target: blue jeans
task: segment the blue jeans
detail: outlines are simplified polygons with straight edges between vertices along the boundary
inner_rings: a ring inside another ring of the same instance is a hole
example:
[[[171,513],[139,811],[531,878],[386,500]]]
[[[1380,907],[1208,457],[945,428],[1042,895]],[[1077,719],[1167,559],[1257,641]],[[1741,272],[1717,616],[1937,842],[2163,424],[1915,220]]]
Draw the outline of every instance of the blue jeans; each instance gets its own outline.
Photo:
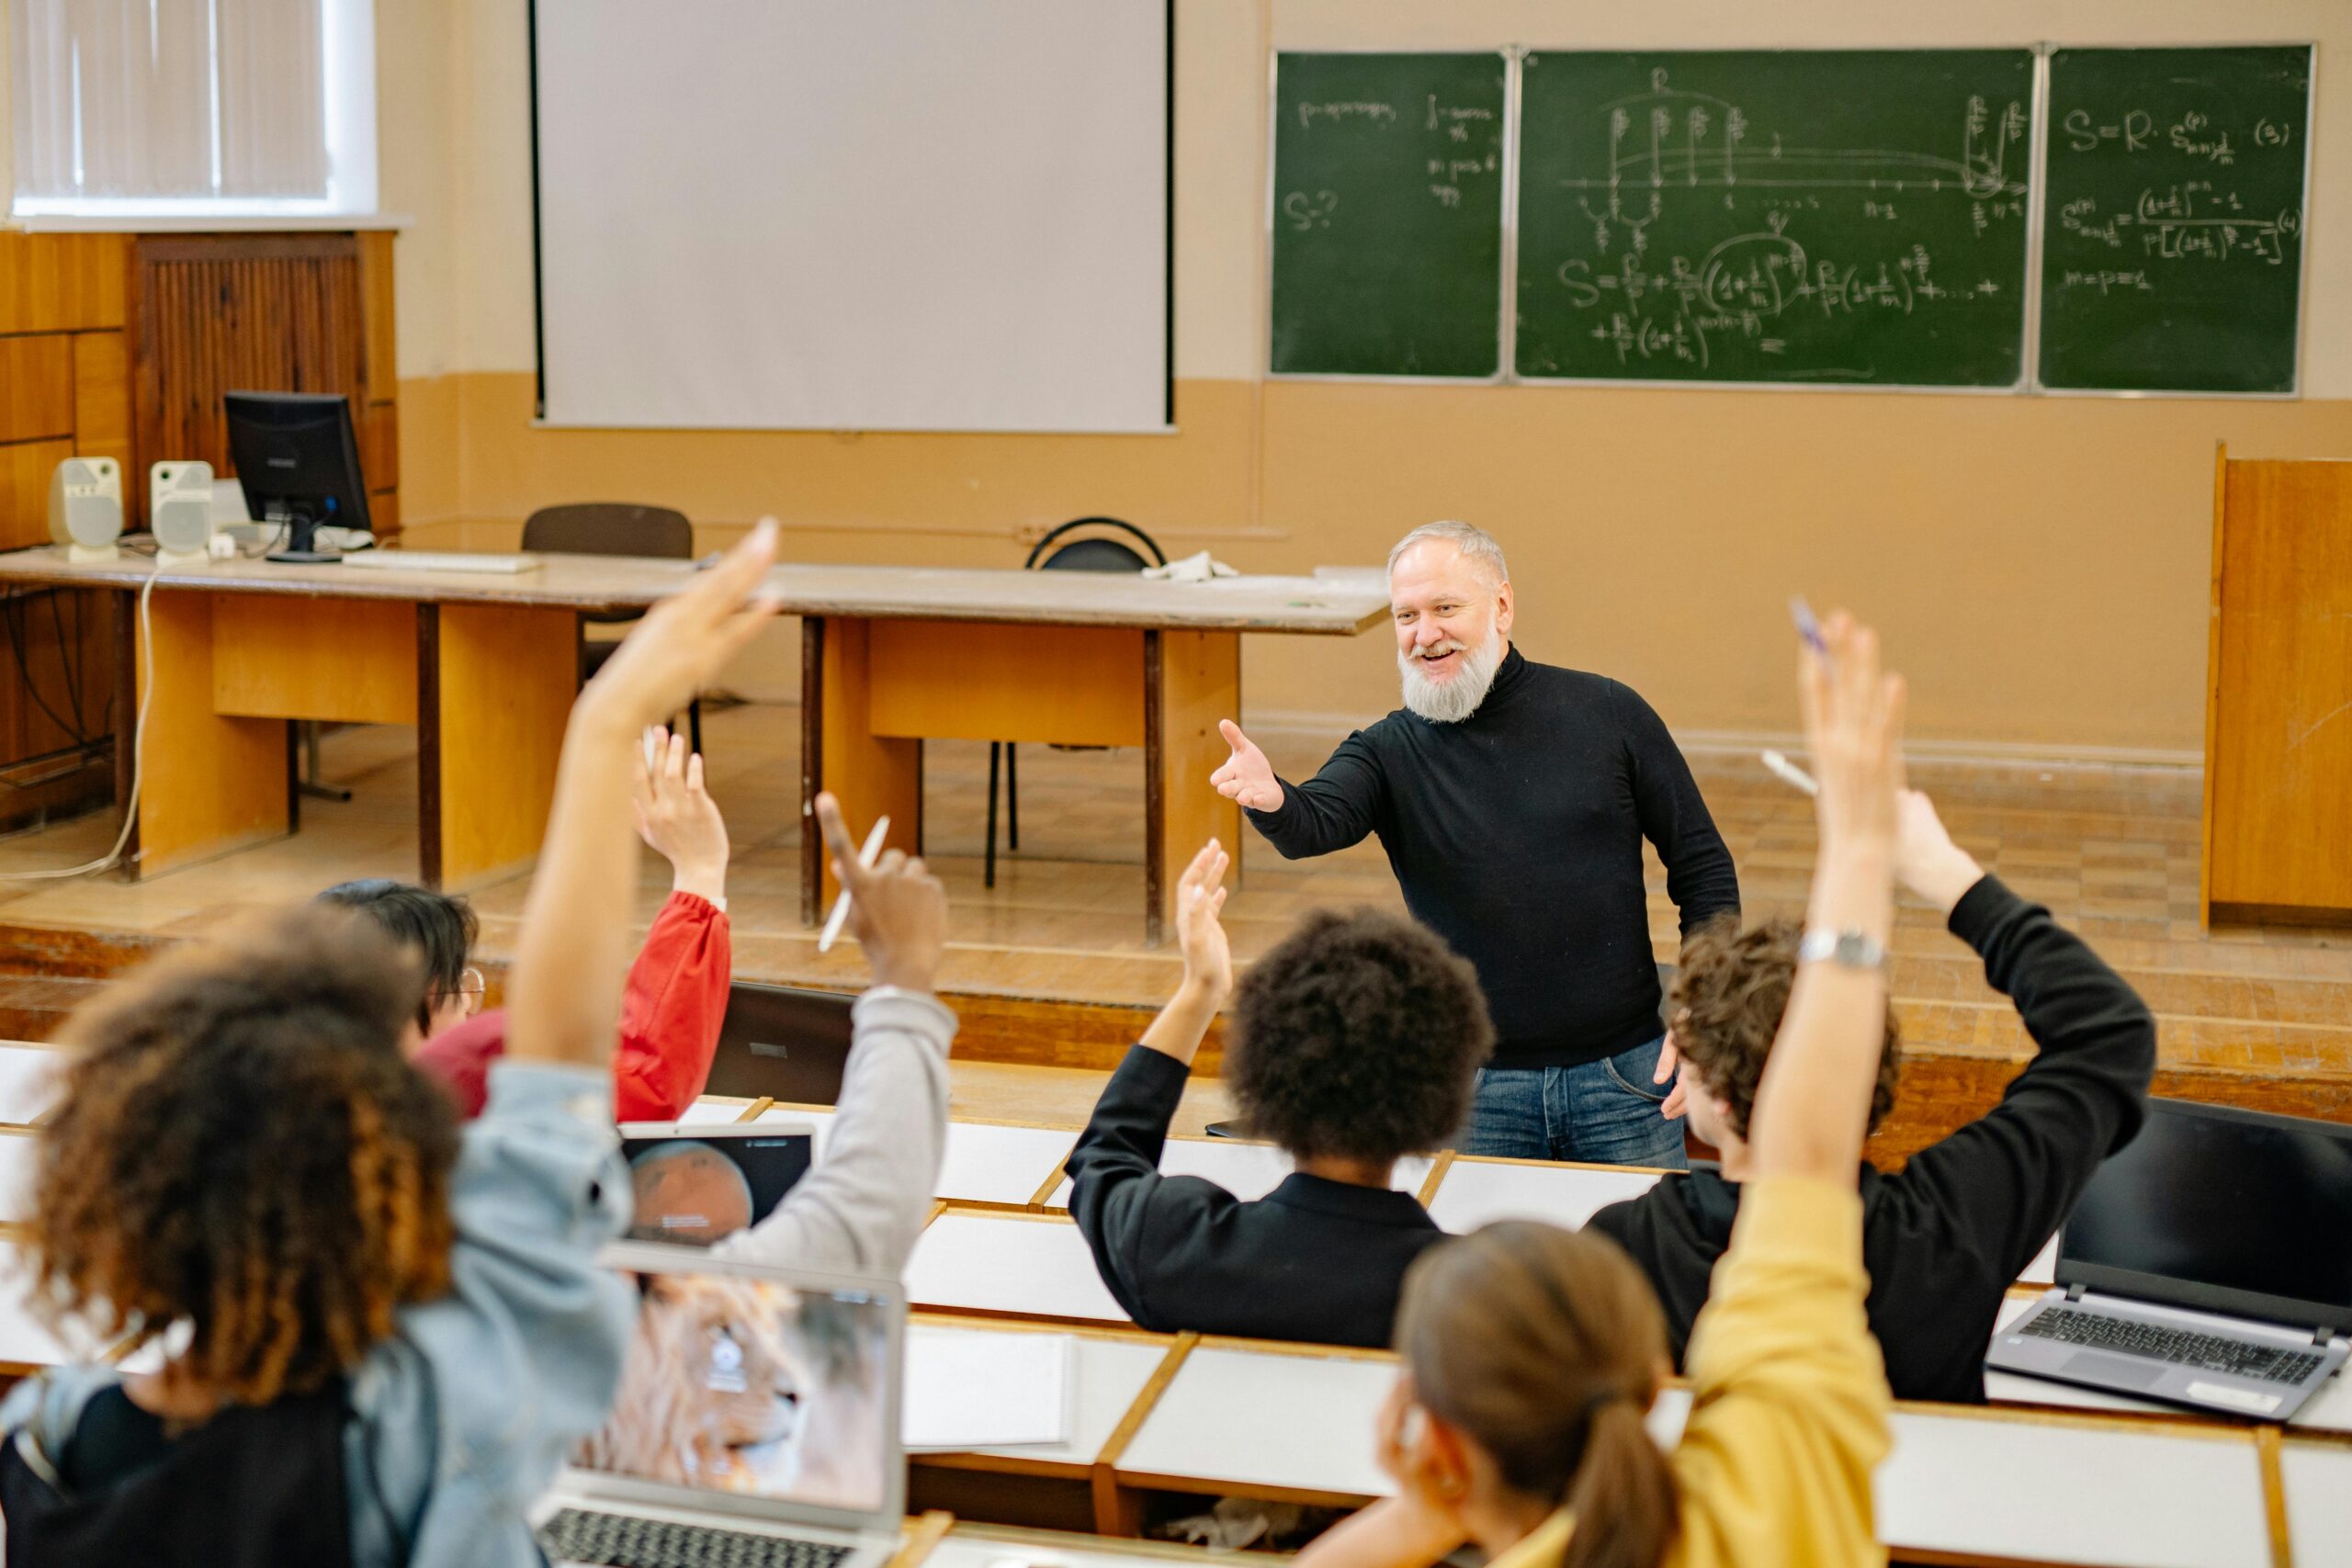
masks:
[[[1476,1075],[1472,1120],[1458,1146],[1464,1155],[1687,1168],[1683,1118],[1663,1118],[1659,1109],[1673,1086],[1650,1081],[1664,1043],[1661,1037],[1616,1055],[1577,1066],[1521,1069],[1480,1069]]]

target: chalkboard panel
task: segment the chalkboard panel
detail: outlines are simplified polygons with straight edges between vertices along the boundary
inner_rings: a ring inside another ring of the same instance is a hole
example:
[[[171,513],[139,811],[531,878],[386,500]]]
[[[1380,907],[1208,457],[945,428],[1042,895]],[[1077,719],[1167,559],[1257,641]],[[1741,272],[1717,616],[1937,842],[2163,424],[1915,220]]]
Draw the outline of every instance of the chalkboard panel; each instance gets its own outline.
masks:
[[[2034,56],[2010,51],[1537,52],[1525,57],[1521,84],[1516,367],[1521,377],[1922,386],[2015,386],[2022,378]]]
[[[1490,378],[1498,370],[1507,62],[1500,54],[1283,53],[1276,62],[1271,367],[1274,373]]]
[[[2283,394],[2295,389],[2312,51],[2300,47],[2061,50],[2051,55],[2039,380],[2048,387]]]

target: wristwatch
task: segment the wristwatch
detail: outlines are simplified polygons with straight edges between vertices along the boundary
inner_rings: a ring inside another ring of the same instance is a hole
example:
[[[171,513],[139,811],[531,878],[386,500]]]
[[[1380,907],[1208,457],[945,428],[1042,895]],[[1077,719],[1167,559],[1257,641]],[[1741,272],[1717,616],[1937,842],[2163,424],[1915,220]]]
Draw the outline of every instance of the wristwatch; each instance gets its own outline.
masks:
[[[1799,964],[1830,962],[1844,967],[1861,969],[1883,969],[1888,957],[1884,944],[1858,930],[1850,929],[1833,932],[1826,930],[1806,930],[1800,942],[1797,955]]]

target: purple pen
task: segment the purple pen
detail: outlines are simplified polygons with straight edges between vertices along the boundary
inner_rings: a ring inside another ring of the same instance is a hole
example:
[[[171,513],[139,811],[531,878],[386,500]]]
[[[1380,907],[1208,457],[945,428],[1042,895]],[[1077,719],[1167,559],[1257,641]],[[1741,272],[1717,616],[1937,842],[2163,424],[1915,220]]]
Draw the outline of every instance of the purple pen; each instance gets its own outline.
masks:
[[[1826,660],[1830,655],[1817,620],[1803,595],[1792,595],[1789,604],[1792,619],[1801,637],[1818,655]]]

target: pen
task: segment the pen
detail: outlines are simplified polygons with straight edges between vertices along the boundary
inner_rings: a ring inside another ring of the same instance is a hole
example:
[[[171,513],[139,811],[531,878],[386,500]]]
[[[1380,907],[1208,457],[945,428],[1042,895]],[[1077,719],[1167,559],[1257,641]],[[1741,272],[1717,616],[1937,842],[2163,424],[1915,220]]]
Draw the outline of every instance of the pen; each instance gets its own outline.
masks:
[[[1760,754],[1760,759],[1766,767],[1783,781],[1810,796],[1818,795],[1819,785],[1812,777],[1787,759],[1783,754],[1776,750],[1765,750]]]
[[[1803,595],[1792,595],[1789,602],[1792,616],[1801,636],[1818,656],[1826,660],[1830,656],[1817,620]]]
[[[844,882],[821,934],[817,949],[820,953],[829,951],[838,936],[845,921],[851,900],[849,888]],[[877,818],[860,852],[859,865],[868,869],[875,863],[883,844],[890,820],[887,814]]]

